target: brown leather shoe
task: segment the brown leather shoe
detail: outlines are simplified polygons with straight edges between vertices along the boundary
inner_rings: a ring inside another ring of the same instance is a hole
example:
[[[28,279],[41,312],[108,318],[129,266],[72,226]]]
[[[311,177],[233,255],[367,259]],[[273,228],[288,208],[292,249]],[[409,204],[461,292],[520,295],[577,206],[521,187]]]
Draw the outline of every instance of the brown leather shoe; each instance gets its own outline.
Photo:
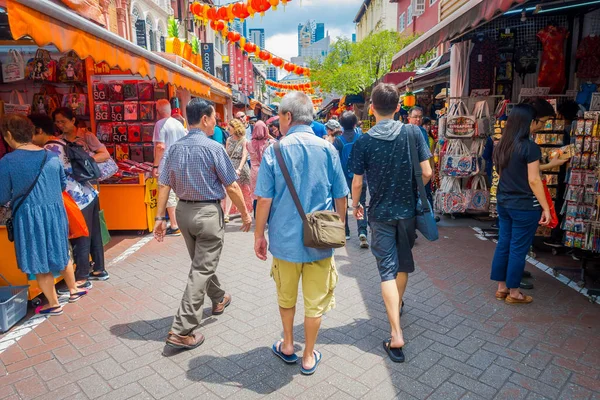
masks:
[[[525,295],[521,293],[522,297],[521,299],[512,297],[513,296],[508,295],[504,301],[508,304],[528,304],[532,302],[533,300],[532,296]]]
[[[506,299],[506,298],[509,294],[509,292],[496,291],[495,295],[496,299],[501,301]]]
[[[225,308],[229,306],[233,297],[229,294],[225,294],[221,302],[214,304],[213,303],[212,311],[212,315],[220,315],[224,313]]]
[[[194,349],[201,345],[205,339],[204,335],[197,333],[192,333],[186,336],[176,334],[171,331],[166,341],[166,344],[177,349],[189,350]]]

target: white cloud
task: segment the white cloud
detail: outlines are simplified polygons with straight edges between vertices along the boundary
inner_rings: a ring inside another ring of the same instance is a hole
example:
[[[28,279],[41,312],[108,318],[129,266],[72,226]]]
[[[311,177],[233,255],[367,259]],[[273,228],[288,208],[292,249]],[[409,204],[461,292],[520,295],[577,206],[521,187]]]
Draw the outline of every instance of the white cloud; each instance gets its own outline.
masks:
[[[297,34],[286,34],[281,33],[266,37],[266,48],[274,54],[287,60],[289,60],[293,57],[297,56],[298,50],[298,44]]]

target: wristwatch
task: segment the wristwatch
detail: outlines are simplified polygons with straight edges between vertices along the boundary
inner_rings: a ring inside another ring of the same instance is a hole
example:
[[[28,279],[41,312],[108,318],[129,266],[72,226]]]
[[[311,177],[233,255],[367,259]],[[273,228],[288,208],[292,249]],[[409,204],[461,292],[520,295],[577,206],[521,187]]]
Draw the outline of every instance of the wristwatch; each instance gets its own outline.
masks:
[[[159,167],[160,166],[154,165],[153,164],[153,169],[158,169]]]
[[[165,217],[155,217],[155,219],[153,220],[158,221],[166,221],[167,218]]]

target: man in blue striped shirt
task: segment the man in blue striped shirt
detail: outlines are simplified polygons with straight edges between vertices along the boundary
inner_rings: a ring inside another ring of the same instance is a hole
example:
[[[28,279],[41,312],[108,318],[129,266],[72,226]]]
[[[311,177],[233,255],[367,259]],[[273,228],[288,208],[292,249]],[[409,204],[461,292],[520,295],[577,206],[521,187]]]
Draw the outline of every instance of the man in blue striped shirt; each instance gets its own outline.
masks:
[[[205,293],[212,302],[212,315],[220,315],[231,302],[231,296],[222,289],[216,274],[216,270],[222,250],[224,237],[224,215],[220,203],[226,192],[242,214],[242,231],[249,232],[252,220],[245,206],[241,189],[236,182],[238,177],[233,166],[222,145],[208,138],[213,134],[216,123],[216,113],[212,104],[196,97],[185,107],[190,128],[188,135],[174,143],[169,150],[165,164],[159,176],[159,191],[156,222],[154,233],[157,240],[162,243],[166,231],[165,212],[169,191],[172,189],[180,200],[176,210],[176,216],[192,261],[188,282],[178,311],[166,342],[170,346],[180,349],[194,349],[203,343],[204,335],[194,332],[201,322]]]

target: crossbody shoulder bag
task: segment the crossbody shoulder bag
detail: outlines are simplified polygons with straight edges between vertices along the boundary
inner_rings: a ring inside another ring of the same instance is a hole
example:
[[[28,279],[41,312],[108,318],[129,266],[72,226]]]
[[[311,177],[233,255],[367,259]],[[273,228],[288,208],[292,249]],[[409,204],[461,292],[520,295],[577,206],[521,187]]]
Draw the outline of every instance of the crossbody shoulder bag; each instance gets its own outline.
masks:
[[[42,173],[44,166],[46,162],[48,153],[44,149],[44,156],[40,168],[36,177],[33,182],[27,190],[24,195],[21,196],[13,201],[14,204],[18,198],[21,201],[12,209],[11,213],[11,217],[7,219],[6,224],[7,234],[9,242],[14,242],[14,227],[13,220],[16,214],[20,207],[25,201],[33,189],[36,185]]]
[[[274,143],[274,150],[276,158],[285,180],[286,184],[303,223],[303,242],[305,247],[321,249],[328,249],[344,247],[346,242],[345,235],[345,226],[336,212],[332,211],[317,211],[307,214],[305,213],[293,183],[281,151],[280,142]]]
[[[411,153],[413,176],[417,183],[418,193],[416,203],[416,228],[427,240],[432,241],[438,240],[439,236],[438,229],[432,209],[432,207],[427,198],[424,184],[422,178],[422,171],[418,157],[416,142],[418,137],[421,133],[416,126],[408,136],[410,147],[410,155]]]

